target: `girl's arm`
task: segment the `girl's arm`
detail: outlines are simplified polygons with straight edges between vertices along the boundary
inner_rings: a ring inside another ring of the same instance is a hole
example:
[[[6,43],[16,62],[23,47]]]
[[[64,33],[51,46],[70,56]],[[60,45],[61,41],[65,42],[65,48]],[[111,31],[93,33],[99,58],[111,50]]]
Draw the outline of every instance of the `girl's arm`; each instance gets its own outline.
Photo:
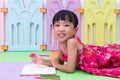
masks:
[[[42,57],[42,65],[51,66],[52,66],[51,61],[52,60],[47,59],[43,59]]]
[[[52,66],[51,61],[46,59],[41,58],[41,56],[40,55],[35,53],[32,53],[28,56],[31,58],[32,62],[37,64],[49,66]]]
[[[52,66],[51,61],[50,59],[45,59],[43,58],[39,55],[35,53],[32,53],[28,56],[31,57],[32,62],[37,64],[49,66]],[[58,60],[59,58],[59,63],[62,64],[65,62],[63,61],[62,61],[60,57],[61,57],[61,52],[59,48],[58,53],[59,51]]]
[[[61,60],[61,53],[62,55],[60,48],[58,48],[58,58],[57,56],[58,61],[61,65],[65,63],[63,62],[65,61]],[[43,65],[52,66],[53,66],[50,59],[43,59]]]
[[[52,61],[52,65],[56,68],[62,71],[67,72],[73,72],[75,70],[76,64],[76,60],[77,52],[78,42],[74,39],[69,39],[67,43],[67,48],[68,58],[67,63],[63,65],[59,63],[59,62],[58,58],[57,58],[53,60]]]

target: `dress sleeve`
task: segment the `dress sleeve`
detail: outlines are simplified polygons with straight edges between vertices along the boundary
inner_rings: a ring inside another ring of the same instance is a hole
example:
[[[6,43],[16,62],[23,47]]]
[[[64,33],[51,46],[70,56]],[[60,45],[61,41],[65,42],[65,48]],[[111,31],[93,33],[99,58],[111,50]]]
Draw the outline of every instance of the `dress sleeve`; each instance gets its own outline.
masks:
[[[82,46],[85,47],[85,44],[81,41],[79,37],[76,37],[76,39],[79,43],[80,44],[84,45]]]

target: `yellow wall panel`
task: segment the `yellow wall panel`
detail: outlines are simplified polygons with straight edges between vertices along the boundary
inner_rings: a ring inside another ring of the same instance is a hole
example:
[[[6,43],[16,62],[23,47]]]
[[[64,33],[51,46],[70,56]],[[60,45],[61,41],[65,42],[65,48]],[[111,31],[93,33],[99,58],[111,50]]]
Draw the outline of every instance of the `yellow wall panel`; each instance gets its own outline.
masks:
[[[114,9],[116,9],[116,1],[114,0],[103,0],[103,4],[101,6],[97,3],[99,3],[98,1],[100,0],[84,0],[84,7],[83,5],[84,11],[84,42],[89,44],[104,45],[102,44],[115,43],[116,41],[116,14],[114,13]]]

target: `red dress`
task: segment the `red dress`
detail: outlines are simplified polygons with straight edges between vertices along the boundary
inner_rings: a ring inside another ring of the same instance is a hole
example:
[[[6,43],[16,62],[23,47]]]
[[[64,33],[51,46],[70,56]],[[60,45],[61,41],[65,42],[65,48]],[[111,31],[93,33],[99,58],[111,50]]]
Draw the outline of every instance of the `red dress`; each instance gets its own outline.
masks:
[[[116,78],[120,77],[120,44],[108,44],[103,46],[87,45],[84,49],[83,47],[81,51],[77,56],[77,68],[81,70],[85,71],[92,74],[103,76],[118,77]],[[62,59],[67,62],[67,54],[63,53],[62,55]],[[79,41],[81,44],[80,40]]]

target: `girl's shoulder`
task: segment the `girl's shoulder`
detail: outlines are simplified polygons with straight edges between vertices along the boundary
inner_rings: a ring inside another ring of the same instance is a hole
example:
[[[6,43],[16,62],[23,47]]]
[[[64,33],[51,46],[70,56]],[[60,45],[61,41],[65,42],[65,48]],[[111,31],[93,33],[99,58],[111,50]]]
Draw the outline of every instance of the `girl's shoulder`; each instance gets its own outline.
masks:
[[[71,45],[76,44],[79,42],[75,39],[77,38],[70,38],[67,42],[67,44],[73,44]]]
[[[71,43],[75,43],[84,44],[80,39],[79,37],[74,37],[76,38],[71,38],[66,42]]]
[[[76,39],[78,38],[72,38],[68,40],[67,43],[67,47],[72,47],[70,46],[74,47],[75,48],[73,49],[78,48],[82,46],[81,43]]]

